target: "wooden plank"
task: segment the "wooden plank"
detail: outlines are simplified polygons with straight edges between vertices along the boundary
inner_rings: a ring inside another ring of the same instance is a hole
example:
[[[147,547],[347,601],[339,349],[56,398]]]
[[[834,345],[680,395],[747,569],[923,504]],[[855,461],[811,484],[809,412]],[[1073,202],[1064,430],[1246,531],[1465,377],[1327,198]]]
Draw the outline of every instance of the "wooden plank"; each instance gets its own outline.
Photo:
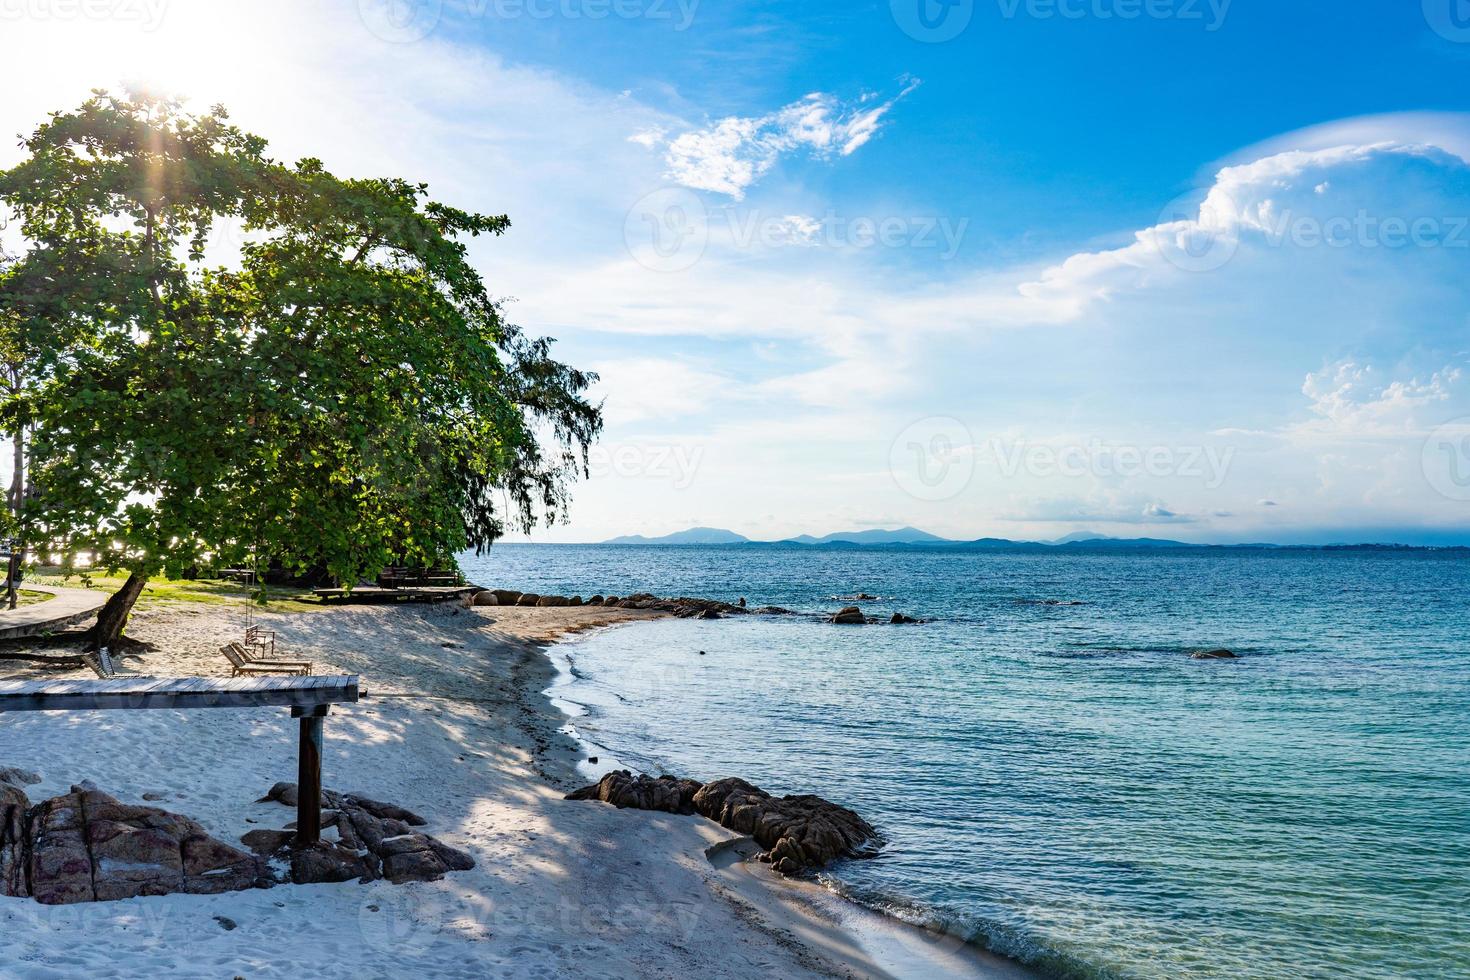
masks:
[[[117,680],[0,682],[0,712],[64,710],[175,709],[275,707],[309,707],[358,701],[360,678],[356,675],[341,676],[248,678],[227,680],[188,678],[130,678]]]

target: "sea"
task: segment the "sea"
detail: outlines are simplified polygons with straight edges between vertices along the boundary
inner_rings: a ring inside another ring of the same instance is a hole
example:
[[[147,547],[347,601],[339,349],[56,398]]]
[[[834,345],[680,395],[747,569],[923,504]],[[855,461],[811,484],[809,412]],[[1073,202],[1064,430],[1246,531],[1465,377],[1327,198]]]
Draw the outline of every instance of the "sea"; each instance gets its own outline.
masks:
[[[571,674],[557,696],[575,705],[577,734],[631,769],[709,779],[738,774],[774,793],[815,793],[858,810],[886,837],[879,857],[836,863],[820,880],[846,899],[1020,961],[1046,977],[1287,978],[1470,977],[1470,560],[1463,551],[1205,549],[1009,552],[911,547],[501,545],[461,562],[476,583],[548,594],[696,596],[784,607],[794,614],[638,623],[559,644]],[[925,621],[916,625],[834,626],[820,616],[851,604],[885,619],[896,611]],[[1235,660],[1194,660],[1192,652],[1227,647]]]

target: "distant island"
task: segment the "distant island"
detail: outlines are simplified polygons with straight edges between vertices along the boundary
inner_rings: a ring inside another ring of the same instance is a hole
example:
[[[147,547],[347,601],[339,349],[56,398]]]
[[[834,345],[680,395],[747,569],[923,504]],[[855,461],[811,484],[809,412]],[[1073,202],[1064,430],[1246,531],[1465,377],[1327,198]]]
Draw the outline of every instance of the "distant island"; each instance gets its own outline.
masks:
[[[1287,545],[1268,543],[1204,544],[1146,537],[1118,538],[1086,531],[1074,532],[1051,541],[1023,541],[990,537],[967,540],[948,539],[913,527],[830,533],[819,537],[805,534],[775,541],[757,541],[727,529],[698,527],[657,537],[638,535],[620,536],[598,543],[608,545],[672,546],[746,546],[750,547],[803,546],[833,548],[887,546],[924,547],[1006,551],[1085,551],[1195,549],[1225,549],[1449,551],[1470,550],[1460,545],[1412,545],[1392,543],[1351,543],[1316,545]]]

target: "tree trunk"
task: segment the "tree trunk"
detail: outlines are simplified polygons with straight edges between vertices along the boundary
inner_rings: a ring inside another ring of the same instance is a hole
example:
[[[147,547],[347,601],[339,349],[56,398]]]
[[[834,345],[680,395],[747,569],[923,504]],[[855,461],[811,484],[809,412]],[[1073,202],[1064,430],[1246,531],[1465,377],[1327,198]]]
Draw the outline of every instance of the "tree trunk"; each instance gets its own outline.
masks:
[[[13,436],[13,475],[7,503],[18,524],[25,499],[25,428],[22,424],[17,426]],[[12,610],[18,608],[18,585],[17,580],[23,559],[23,552],[18,540],[12,545],[12,554],[8,564],[6,585],[8,606]],[[12,376],[12,383],[18,387],[18,377]]]
[[[98,614],[97,622],[92,633],[92,650],[98,650],[105,647],[116,647],[130,614],[148,579],[147,575],[133,571],[121,589],[110,597]]]

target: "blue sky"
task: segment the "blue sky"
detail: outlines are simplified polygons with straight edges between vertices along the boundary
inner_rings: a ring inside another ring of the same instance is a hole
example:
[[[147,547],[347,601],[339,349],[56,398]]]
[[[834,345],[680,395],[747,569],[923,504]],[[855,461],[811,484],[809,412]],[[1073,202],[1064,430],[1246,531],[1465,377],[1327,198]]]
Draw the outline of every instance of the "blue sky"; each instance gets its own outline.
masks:
[[[139,80],[230,109],[284,158],[314,154],[342,173],[412,175],[452,204],[512,215],[511,235],[476,247],[476,259],[518,323],[557,338],[563,358],[601,371],[610,425],[567,525],[537,538],[574,541],[716,524],[757,537],[911,524],[954,537],[1054,538],[1079,529],[1206,541],[1470,540],[1470,4],[1457,0],[1337,4],[1256,0],[901,0],[847,4],[673,0],[343,0],[315,4],[106,0],[86,14],[39,2],[4,8],[13,51],[0,125],[17,134],[94,87]]]

